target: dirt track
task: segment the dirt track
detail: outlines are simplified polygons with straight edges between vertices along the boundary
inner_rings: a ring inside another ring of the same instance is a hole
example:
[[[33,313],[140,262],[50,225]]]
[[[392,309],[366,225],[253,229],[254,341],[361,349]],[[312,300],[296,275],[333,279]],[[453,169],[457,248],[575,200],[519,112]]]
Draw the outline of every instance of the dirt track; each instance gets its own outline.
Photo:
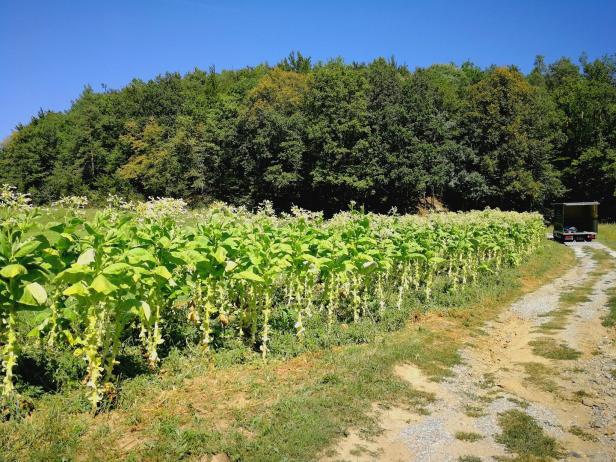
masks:
[[[476,456],[485,461],[513,455],[494,439],[500,431],[497,415],[511,409],[518,409],[533,417],[548,436],[554,437],[562,448],[563,460],[616,461],[616,379],[613,374],[616,367],[616,334],[600,324],[606,311],[607,289],[616,284],[616,270],[600,270],[589,252],[593,248],[607,251],[615,259],[616,253],[597,243],[587,244],[575,243],[573,247],[577,257],[577,265],[558,279],[523,297],[513,304],[494,321],[484,326],[485,335],[469,340],[469,345],[461,353],[464,362],[453,370],[454,375],[443,383],[430,382],[418,368],[410,364],[397,366],[396,373],[407,380],[416,388],[434,393],[436,400],[429,408],[430,415],[421,415],[399,408],[382,410],[375,406],[383,432],[374,439],[365,440],[355,431],[338,443],[334,460],[357,461],[456,461],[463,456]],[[577,359],[549,359],[534,353],[530,342],[545,338],[552,339],[581,353]],[[548,314],[564,307],[559,295],[586,283],[591,289],[583,301],[568,307],[570,311],[560,318],[561,325],[555,329],[545,329],[551,318]],[[482,437],[474,443],[457,439],[456,432],[475,432]]]

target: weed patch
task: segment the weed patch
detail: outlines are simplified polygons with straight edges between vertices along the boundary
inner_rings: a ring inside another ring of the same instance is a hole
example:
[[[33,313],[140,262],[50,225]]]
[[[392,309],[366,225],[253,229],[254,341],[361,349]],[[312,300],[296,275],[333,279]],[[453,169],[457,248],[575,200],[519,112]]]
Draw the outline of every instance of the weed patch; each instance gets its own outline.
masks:
[[[542,337],[542,338],[529,342],[529,345],[533,347],[533,353],[536,355],[555,360],[573,360],[577,359],[581,356],[581,352],[571,348],[564,343],[558,343],[555,339],[548,337]]]
[[[536,386],[540,389],[547,392],[552,393],[556,392],[559,388],[553,378],[558,375],[556,371],[549,367],[544,365],[544,364],[532,362],[533,363],[523,363],[522,366],[524,367],[526,375],[525,380],[530,383]]]
[[[464,413],[469,417],[478,418],[483,416],[486,415],[483,408],[475,405],[467,404],[464,408]]]
[[[518,456],[527,457],[532,456],[542,458],[550,457],[555,458],[560,457],[561,453],[560,449],[555,439],[544,434],[543,430],[532,417],[525,413],[518,410],[510,410],[499,415],[498,422],[503,432],[496,436],[496,441],[504,446],[511,452],[517,453]]]
[[[578,426],[574,425],[569,428],[569,432],[585,441],[590,441],[595,442],[599,440],[593,435],[592,434],[587,432]]]
[[[557,309],[549,312],[544,315],[546,317],[550,317],[550,320],[541,324],[537,329],[537,331],[542,333],[549,334],[553,333],[559,330],[563,330],[566,326],[567,320],[569,315],[573,313],[573,309],[561,307]]]
[[[582,402],[583,399],[587,397],[588,397],[592,396],[585,391],[583,390],[578,390],[573,393],[574,399],[575,400],[579,402]]]
[[[528,402],[521,400],[517,398],[511,397],[506,398],[511,402],[515,404],[523,409],[527,409],[529,406]]]
[[[460,432],[456,432],[455,437],[457,439],[463,441],[471,442],[475,442],[484,438],[481,434],[474,432],[468,432],[458,431]]]

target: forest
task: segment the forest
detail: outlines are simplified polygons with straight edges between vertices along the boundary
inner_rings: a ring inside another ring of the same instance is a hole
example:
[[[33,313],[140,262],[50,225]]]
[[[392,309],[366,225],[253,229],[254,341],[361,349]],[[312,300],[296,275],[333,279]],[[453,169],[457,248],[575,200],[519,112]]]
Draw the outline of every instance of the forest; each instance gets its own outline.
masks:
[[[93,202],[103,202],[109,193],[128,198],[168,197],[183,198],[195,207],[218,200],[251,208],[268,199],[277,210],[289,210],[292,205],[333,214],[354,202],[374,212],[411,212],[436,199],[451,211],[490,207],[511,210],[545,212],[554,200],[600,200],[604,216],[609,213],[616,188],[616,55],[590,60],[584,55],[577,62],[565,57],[549,64],[539,55],[527,76],[514,66],[480,68],[472,63],[434,65],[413,70],[391,59],[379,58],[369,63],[347,63],[341,58],[318,63],[295,51],[276,65],[265,64],[233,70],[197,69],[186,74],[167,73],[149,81],[135,80],[120,89],[86,87],[66,112],[40,111],[28,124],[19,126],[0,145],[0,183],[14,185],[40,205],[70,195],[85,195]]]

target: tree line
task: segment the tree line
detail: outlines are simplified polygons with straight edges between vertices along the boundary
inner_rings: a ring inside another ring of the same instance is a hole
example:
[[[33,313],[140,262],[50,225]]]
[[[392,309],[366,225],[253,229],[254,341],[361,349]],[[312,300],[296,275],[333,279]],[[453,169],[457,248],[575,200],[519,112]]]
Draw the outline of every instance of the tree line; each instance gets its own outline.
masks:
[[[96,202],[113,193],[129,197],[169,196],[186,198],[196,205],[217,200],[250,207],[269,199],[279,211],[294,205],[331,212],[346,208],[351,200],[373,211],[413,211],[429,198],[437,198],[452,210],[464,210],[489,206],[518,210],[546,210],[553,200],[600,200],[610,208],[616,189],[616,54],[591,61],[583,56],[577,63],[565,57],[548,65],[540,55],[527,76],[514,66],[481,68],[473,64],[439,64],[413,70],[390,59],[379,58],[369,63],[345,63],[341,58],[317,63],[299,53],[292,53],[276,65],[262,65],[234,70],[195,70],[184,75],[168,73],[149,81],[134,80],[122,89],[95,91],[88,86],[66,112],[41,111],[27,125],[20,125],[0,146],[0,183],[9,183],[30,194],[37,203],[45,203],[66,195],[87,195]]]

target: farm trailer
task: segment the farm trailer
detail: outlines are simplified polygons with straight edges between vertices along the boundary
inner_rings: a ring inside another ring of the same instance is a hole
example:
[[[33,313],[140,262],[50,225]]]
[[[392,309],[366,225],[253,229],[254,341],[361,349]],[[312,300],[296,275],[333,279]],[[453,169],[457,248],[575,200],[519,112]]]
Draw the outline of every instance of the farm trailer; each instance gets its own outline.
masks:
[[[553,235],[554,239],[561,242],[584,241],[591,241],[595,239],[598,231],[598,202],[569,202],[565,203],[554,203]]]

